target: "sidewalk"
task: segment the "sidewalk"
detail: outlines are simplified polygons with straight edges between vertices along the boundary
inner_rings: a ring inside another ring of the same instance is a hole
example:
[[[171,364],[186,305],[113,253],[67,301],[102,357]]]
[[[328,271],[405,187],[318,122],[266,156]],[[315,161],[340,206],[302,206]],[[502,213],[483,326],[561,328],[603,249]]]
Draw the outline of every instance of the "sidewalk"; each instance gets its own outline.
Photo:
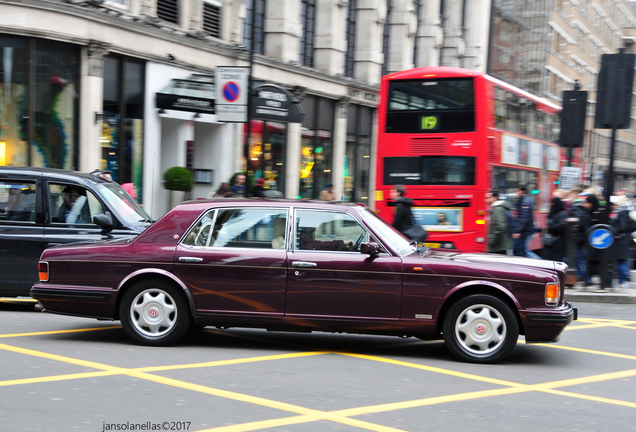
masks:
[[[572,287],[566,287],[565,294],[565,300],[572,302],[589,302],[606,303],[629,304],[636,304],[636,270],[630,270],[630,277],[631,281],[626,284],[623,288],[606,288],[604,292],[597,292],[601,287],[597,285],[586,287],[576,285]]]

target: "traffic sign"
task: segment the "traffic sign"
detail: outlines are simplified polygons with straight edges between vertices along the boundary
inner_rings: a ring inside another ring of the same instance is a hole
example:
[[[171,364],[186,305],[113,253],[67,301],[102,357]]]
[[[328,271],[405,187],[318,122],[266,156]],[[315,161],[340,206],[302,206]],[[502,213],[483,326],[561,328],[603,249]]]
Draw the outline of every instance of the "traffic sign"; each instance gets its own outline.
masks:
[[[216,112],[219,121],[234,122],[247,122],[247,101],[249,68],[245,67],[217,67],[215,71],[216,103]]]
[[[614,240],[614,236],[612,227],[605,225],[596,225],[590,229],[588,236],[588,241],[591,246],[596,249],[607,249],[612,245]]]

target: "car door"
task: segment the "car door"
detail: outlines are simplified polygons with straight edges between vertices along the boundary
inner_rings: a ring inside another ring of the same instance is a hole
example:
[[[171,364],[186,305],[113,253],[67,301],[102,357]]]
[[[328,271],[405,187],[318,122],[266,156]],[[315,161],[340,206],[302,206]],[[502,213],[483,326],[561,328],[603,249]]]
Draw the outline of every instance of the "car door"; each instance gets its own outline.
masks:
[[[44,203],[47,210],[45,211],[44,248],[79,241],[91,241],[100,240],[105,238],[101,233],[102,229],[93,222],[93,217],[97,214],[109,211],[95,193],[88,188],[77,184],[54,180],[46,182],[46,190]],[[128,235],[132,233],[127,229],[118,229],[111,232],[111,236]]]
[[[179,278],[186,283],[194,297],[198,314],[220,314],[239,316],[282,316],[284,312],[285,294],[287,274],[287,227],[288,213],[287,209],[260,207],[245,207],[238,206],[207,211],[184,237],[176,249],[175,262],[175,271]]]
[[[14,174],[0,177],[0,273],[2,280],[0,287],[0,296],[28,296],[31,286],[38,280],[37,263],[43,249],[43,223],[41,215],[41,200],[38,196],[41,192],[41,183],[36,176],[22,176]]]
[[[285,313],[287,317],[344,318],[383,320],[399,320],[402,285],[402,258],[385,253],[373,256],[341,246],[343,242],[374,241],[373,234],[350,213],[345,211],[332,211],[297,208],[294,215],[294,244],[289,256],[290,269],[288,281]]]

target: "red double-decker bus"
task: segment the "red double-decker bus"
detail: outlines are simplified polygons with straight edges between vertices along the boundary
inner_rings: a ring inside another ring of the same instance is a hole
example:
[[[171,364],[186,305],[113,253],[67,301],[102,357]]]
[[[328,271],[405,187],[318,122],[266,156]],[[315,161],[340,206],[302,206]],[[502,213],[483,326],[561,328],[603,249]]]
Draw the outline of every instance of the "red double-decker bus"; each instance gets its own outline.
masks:
[[[428,246],[475,251],[487,251],[487,206],[484,194],[490,189],[497,189],[502,197],[513,199],[516,186],[526,184],[535,205],[535,223],[539,228],[544,224],[552,193],[556,186],[562,159],[561,148],[557,145],[560,107],[486,74],[459,68],[441,67],[412,69],[388,75],[382,78],[378,114],[377,177],[375,205],[381,216],[392,223],[394,213],[389,192],[396,184],[406,185],[408,198],[413,199],[413,213],[417,223],[423,225],[429,234],[426,241]],[[537,237],[530,246],[534,249],[541,247]]]

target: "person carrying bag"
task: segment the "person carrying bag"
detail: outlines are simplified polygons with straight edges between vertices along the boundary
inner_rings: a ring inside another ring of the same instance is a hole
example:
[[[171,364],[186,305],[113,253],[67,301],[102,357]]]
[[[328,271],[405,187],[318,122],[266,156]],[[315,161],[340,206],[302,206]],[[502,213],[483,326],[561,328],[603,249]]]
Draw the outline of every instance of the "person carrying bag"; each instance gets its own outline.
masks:
[[[412,200],[405,196],[406,188],[402,185],[396,185],[390,192],[393,202],[388,205],[396,206],[395,217],[392,226],[408,238],[419,243],[423,242],[427,238],[427,233],[422,226],[415,221],[411,210]]]

